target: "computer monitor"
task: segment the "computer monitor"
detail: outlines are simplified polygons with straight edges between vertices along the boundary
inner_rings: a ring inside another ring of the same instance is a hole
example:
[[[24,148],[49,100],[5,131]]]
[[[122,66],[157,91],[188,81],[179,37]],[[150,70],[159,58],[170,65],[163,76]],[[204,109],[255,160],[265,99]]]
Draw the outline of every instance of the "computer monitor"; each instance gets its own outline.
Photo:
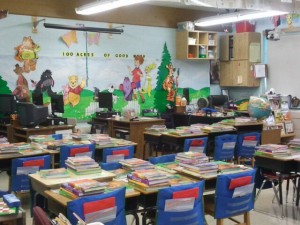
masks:
[[[43,95],[44,94],[40,93],[33,92],[32,95],[32,103],[36,105],[43,105]]]
[[[51,95],[51,106],[52,116],[54,117],[58,117],[54,114],[57,113],[64,113],[64,104],[63,95],[55,94],[53,95]]]
[[[34,127],[40,124],[41,123],[46,122],[48,115],[48,107],[44,106],[38,106],[32,103],[26,102],[19,102],[21,103],[17,103],[17,107],[16,105],[19,122],[21,126],[30,127]]]
[[[0,114],[4,115],[2,116],[7,116],[16,112],[16,97],[14,95],[10,94],[0,94]]]
[[[98,96],[99,108],[105,108],[109,110],[107,111],[112,111],[113,107],[113,97],[112,93],[106,92],[99,92]]]
[[[228,96],[226,95],[210,95],[208,98],[209,102],[209,106],[210,108],[221,107],[227,107],[228,100]]]

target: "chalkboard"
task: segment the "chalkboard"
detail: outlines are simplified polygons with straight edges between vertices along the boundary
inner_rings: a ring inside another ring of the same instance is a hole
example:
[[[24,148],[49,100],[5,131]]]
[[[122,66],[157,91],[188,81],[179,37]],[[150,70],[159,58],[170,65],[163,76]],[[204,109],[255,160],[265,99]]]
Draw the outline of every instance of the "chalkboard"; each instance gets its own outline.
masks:
[[[276,41],[272,41],[268,40],[267,54],[268,76],[268,89],[274,88],[276,92],[285,95],[289,94],[300,97],[300,32],[295,33],[288,33],[281,35],[280,40]]]

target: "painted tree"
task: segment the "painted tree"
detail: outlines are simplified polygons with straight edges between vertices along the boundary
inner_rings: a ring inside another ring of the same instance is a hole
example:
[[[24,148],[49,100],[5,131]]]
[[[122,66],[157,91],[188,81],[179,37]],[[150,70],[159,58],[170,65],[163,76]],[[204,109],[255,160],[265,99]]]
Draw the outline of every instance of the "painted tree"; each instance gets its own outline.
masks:
[[[162,59],[160,66],[158,68],[158,73],[156,79],[156,87],[155,89],[156,91],[154,95],[154,105],[156,109],[160,112],[165,112],[167,108],[166,106],[171,103],[168,101],[167,100],[167,92],[163,87],[163,83],[167,76],[168,76],[168,72],[167,65],[169,65],[171,62],[171,57],[167,47],[167,44],[165,43],[163,48]]]
[[[12,93],[10,89],[8,88],[7,83],[4,79],[3,81],[1,74],[0,76],[0,94],[10,94]]]

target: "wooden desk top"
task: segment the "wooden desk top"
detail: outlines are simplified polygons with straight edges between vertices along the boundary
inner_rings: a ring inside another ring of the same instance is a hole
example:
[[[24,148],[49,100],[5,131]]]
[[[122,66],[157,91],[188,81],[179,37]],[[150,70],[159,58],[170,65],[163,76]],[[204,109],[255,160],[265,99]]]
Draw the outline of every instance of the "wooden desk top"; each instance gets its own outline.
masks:
[[[72,125],[53,125],[49,126],[42,126],[30,128],[18,126],[14,126],[14,129],[22,130],[31,131],[41,130],[45,130],[58,129],[56,130],[63,129],[72,129],[76,126]]]
[[[280,137],[283,138],[291,137],[295,137],[295,133],[290,133],[288,134],[281,134]]]
[[[250,126],[254,126],[261,125],[262,127],[263,123],[264,122],[236,122],[232,123],[222,122],[218,122],[225,125],[230,125],[235,127]]]
[[[33,174],[29,174],[30,179],[31,179],[39,183],[48,189],[58,188],[61,184],[68,182],[75,181],[73,180],[90,179],[94,179],[99,181],[103,181],[112,180],[116,175],[108,171],[102,170],[102,172],[100,173],[94,174],[80,175],[76,175],[69,172],[70,176],[70,177],[65,178],[61,178],[51,179],[41,178],[39,174],[37,173]]]
[[[37,150],[35,151],[21,151],[17,153],[1,154],[0,155],[0,160],[11,159],[24,157],[31,156],[35,156],[48,154],[50,153],[46,150]]]
[[[271,156],[260,154],[262,155],[258,154],[255,154],[255,158],[257,157],[269,159],[273,160],[282,161],[290,161],[297,160],[299,159],[300,161],[300,155],[298,154],[293,155],[289,156]]]
[[[148,117],[139,117],[135,120],[132,120],[124,118],[122,118],[118,120],[117,120],[114,118],[109,118],[107,119],[114,122],[129,123],[145,123],[149,122],[151,123],[156,122],[160,122],[160,123],[165,121],[164,119]]]
[[[208,133],[198,133],[182,134],[176,134],[164,132],[163,131],[162,136],[166,136],[178,138],[191,138],[203,136],[204,138],[204,136],[208,136]]]
[[[65,207],[67,207],[67,203],[74,200],[71,199],[61,195],[54,190],[47,190],[44,192],[46,196],[56,201],[60,204]],[[133,191],[126,192],[125,197],[127,198],[136,197],[140,196],[140,192],[135,190],[131,190]]]

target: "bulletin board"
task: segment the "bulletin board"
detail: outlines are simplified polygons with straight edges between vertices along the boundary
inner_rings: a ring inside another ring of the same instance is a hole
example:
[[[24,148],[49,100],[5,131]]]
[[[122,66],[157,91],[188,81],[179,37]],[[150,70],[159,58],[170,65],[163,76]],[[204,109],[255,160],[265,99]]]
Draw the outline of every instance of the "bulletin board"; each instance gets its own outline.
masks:
[[[276,92],[282,94],[286,95],[290,94],[294,96],[300,97],[299,85],[300,73],[300,32],[295,33],[287,33],[281,35],[280,40],[276,41],[267,41],[268,49],[267,57],[268,71],[268,89],[274,88]]]

